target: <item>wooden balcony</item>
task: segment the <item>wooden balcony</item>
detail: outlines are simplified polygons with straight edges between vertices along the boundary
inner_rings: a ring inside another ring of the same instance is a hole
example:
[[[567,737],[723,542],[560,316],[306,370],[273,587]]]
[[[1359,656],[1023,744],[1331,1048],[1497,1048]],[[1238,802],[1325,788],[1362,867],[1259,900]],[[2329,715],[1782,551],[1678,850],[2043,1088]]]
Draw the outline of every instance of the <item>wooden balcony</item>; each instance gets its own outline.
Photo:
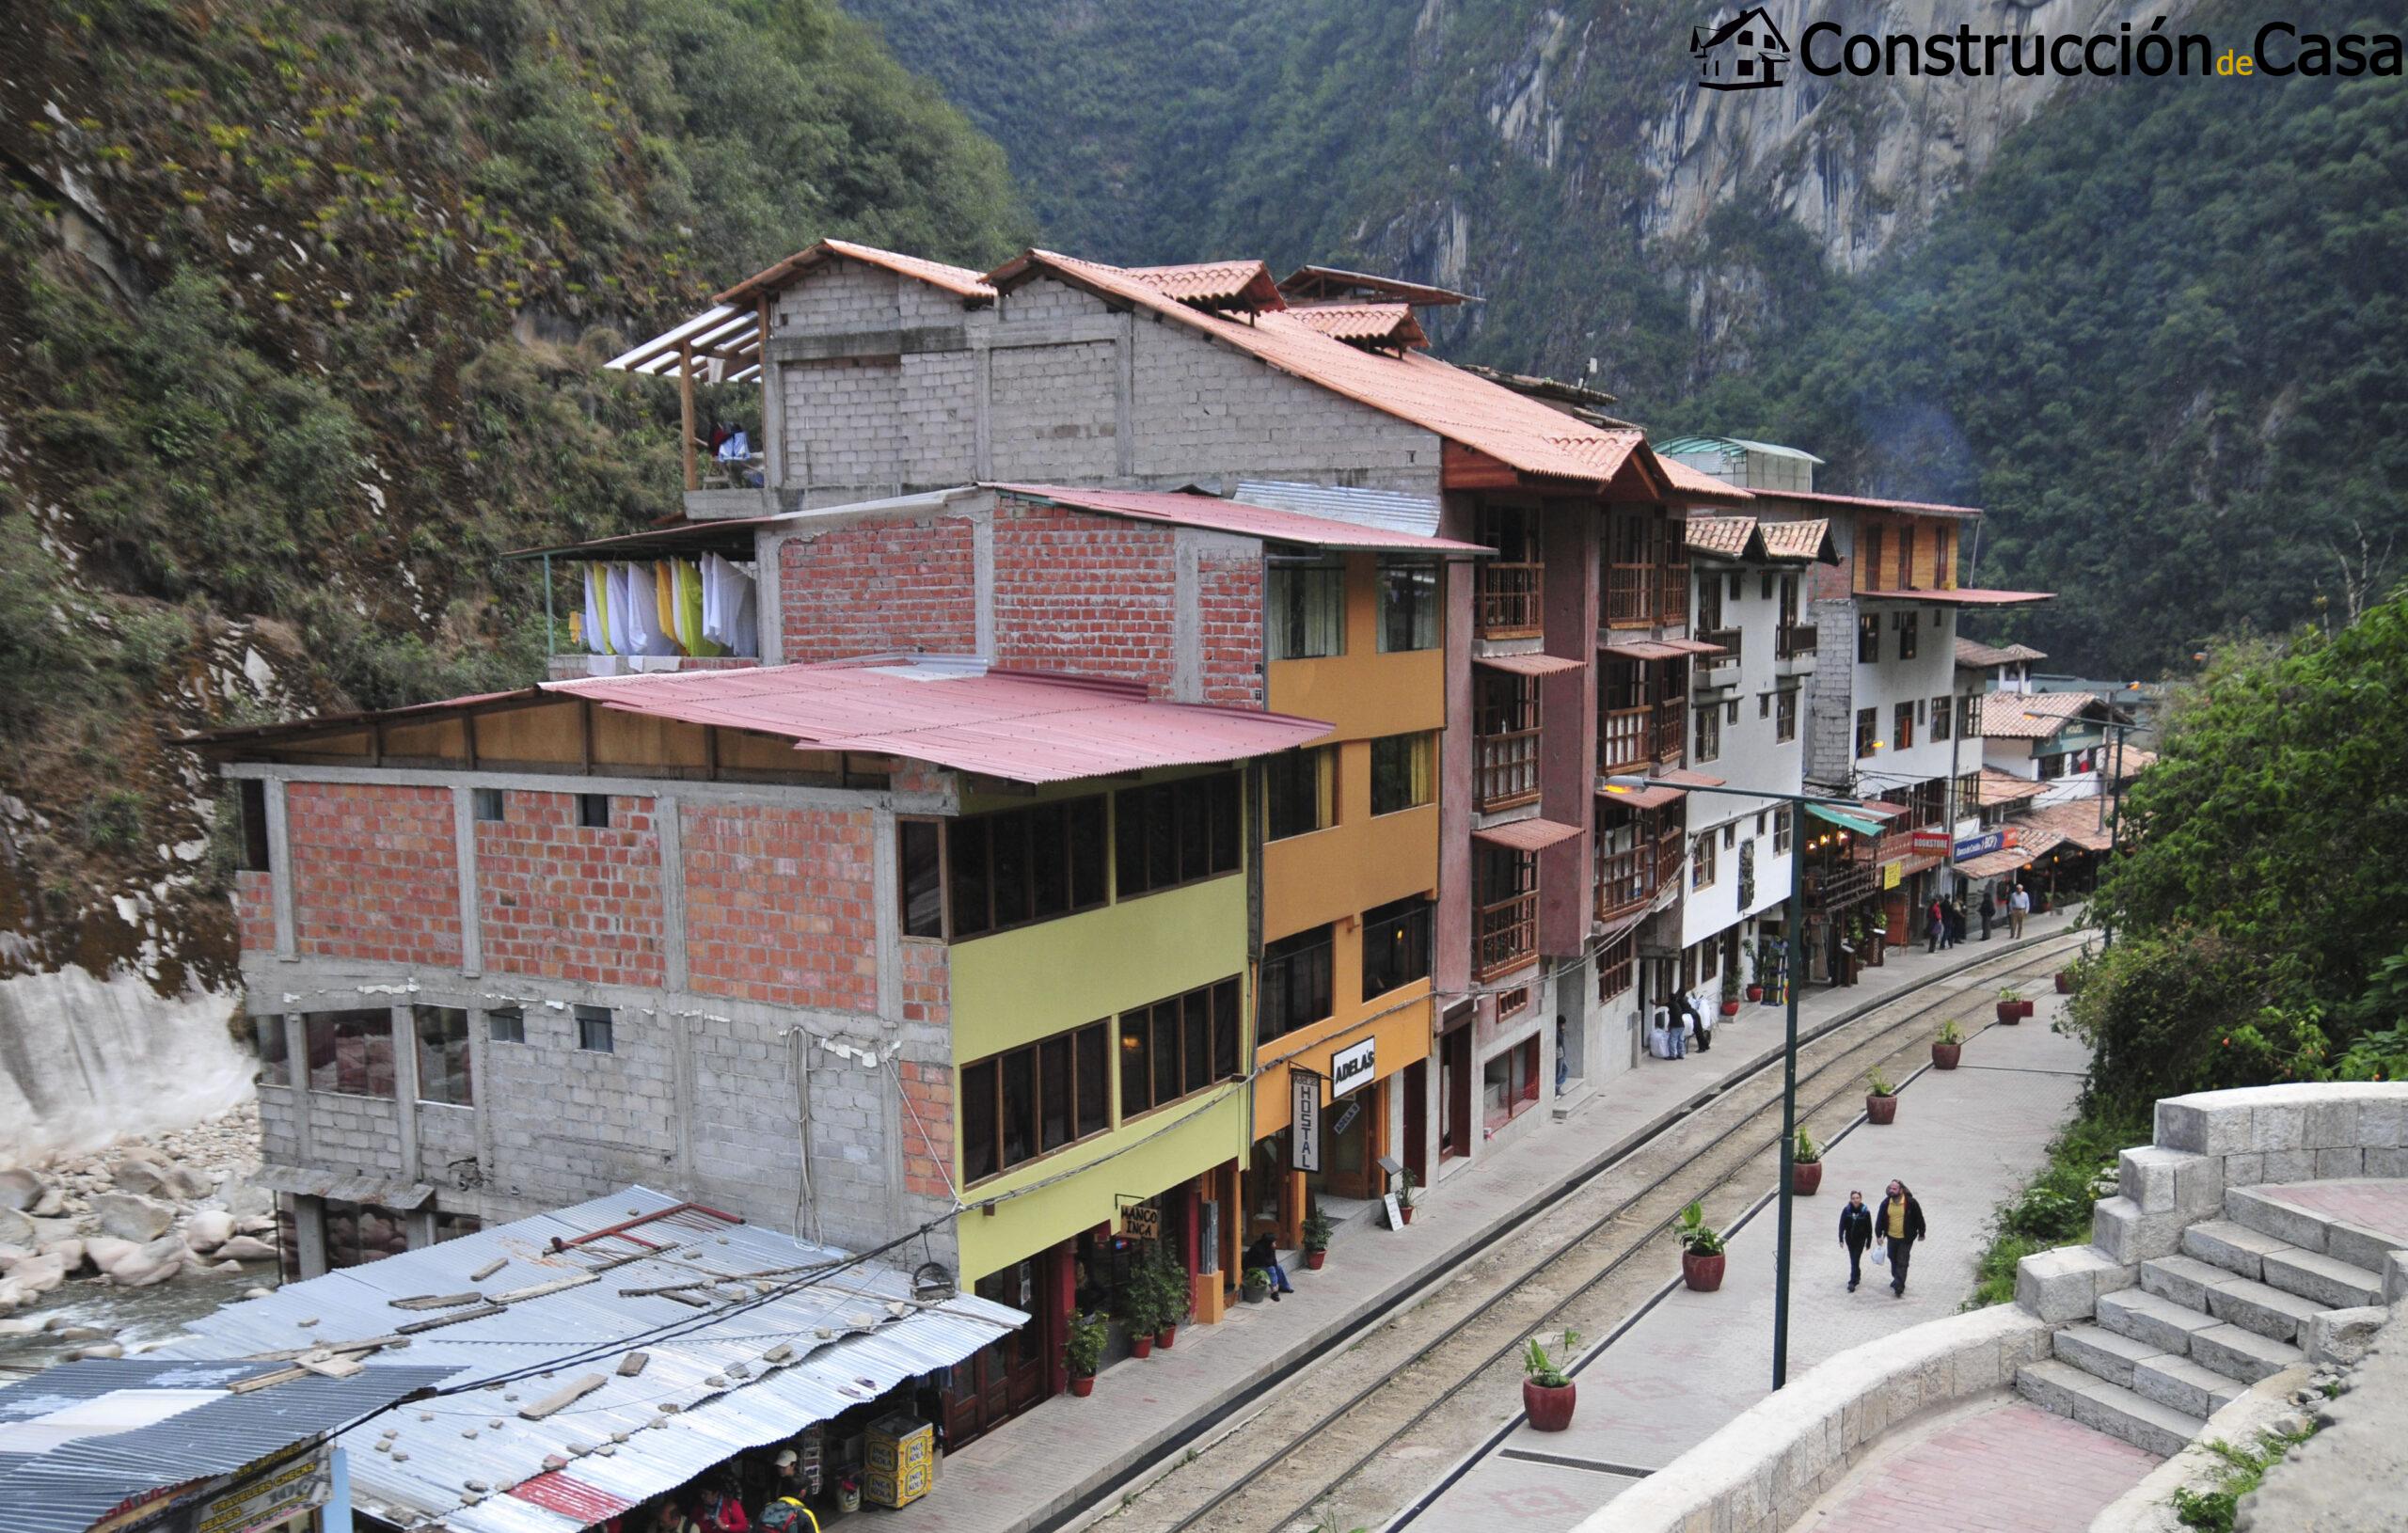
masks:
[[[1678,766],[1685,757],[1687,707],[1686,700],[1678,697],[1663,700],[1654,704],[1653,747],[1656,761],[1660,765]]]
[[[1826,912],[1852,905],[1877,893],[1877,867],[1870,861],[1846,861],[1806,870],[1803,875],[1803,895],[1809,910]]]
[[[1811,658],[1816,654],[1817,630],[1814,624],[1783,624],[1776,630],[1776,659],[1781,660]]]
[[[1654,563],[1610,563],[1607,568],[1604,621],[1607,627],[1645,627],[1655,623],[1661,580]]]
[[[1539,637],[1543,628],[1543,568],[1540,564],[1488,561],[1479,566],[1478,598],[1480,637],[1491,640]]]
[[[1476,978],[1484,983],[1529,964],[1536,957],[1537,891],[1530,891],[1478,907],[1475,913],[1474,956]]]
[[[1644,704],[1635,707],[1601,711],[1599,721],[1598,768],[1601,775],[1643,771],[1655,762],[1655,707]]]
[[[1689,608],[1690,566],[1685,562],[1662,566],[1659,571],[1660,583],[1655,622],[1664,625],[1680,625],[1687,623]]]
[[[1481,735],[1475,736],[1475,803],[1479,812],[1492,813],[1532,802],[1540,796],[1539,768],[1541,729],[1532,727]]]
[[[1719,656],[1701,656],[1696,663],[1701,668],[1710,668],[1721,665],[1735,665],[1741,657],[1743,634],[1741,628],[1726,627],[1702,631],[1693,636],[1698,641],[1717,645],[1726,653]]]
[[[1595,920],[1606,925],[1620,921],[1643,910],[1660,887],[1656,850],[1654,845],[1642,844],[1621,850],[1605,852],[1598,860],[1594,899]]]
[[[1656,842],[1654,849],[1658,888],[1667,883],[1678,883],[1686,853],[1686,835],[1675,823]]]

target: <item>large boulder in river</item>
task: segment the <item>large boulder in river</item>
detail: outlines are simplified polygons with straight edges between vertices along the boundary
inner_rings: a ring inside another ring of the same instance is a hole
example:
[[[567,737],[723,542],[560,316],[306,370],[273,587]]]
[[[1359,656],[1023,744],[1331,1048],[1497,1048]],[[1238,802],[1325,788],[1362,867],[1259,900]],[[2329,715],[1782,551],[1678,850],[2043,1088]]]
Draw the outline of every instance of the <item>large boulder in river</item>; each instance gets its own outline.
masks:
[[[30,1211],[48,1194],[55,1190],[50,1182],[39,1173],[28,1169],[17,1168],[0,1172],[0,1208],[22,1212]]]
[[[182,1201],[190,1201],[209,1196],[215,1189],[215,1180],[208,1174],[181,1162],[167,1167],[163,1177],[166,1195]]]
[[[218,1246],[214,1254],[222,1258],[246,1262],[275,1260],[277,1254],[276,1246],[251,1236],[237,1235]]]
[[[32,1248],[39,1244],[39,1232],[33,1220],[12,1209],[0,1208],[0,1244]]]
[[[189,1253],[179,1236],[169,1235],[136,1247],[115,1263],[103,1269],[112,1284],[124,1288],[151,1286],[171,1279],[182,1270]]]
[[[120,1191],[100,1194],[92,1202],[100,1230],[110,1237],[139,1242],[155,1240],[166,1232],[173,1223],[177,1209],[170,1204],[134,1193]]]
[[[39,1254],[45,1256],[60,1256],[66,1272],[71,1274],[81,1268],[86,1259],[86,1243],[82,1239],[70,1238],[46,1241],[39,1248]]]
[[[186,1222],[183,1233],[186,1243],[197,1252],[211,1252],[232,1238],[236,1232],[235,1220],[233,1214],[221,1210],[205,1210],[192,1215]]]
[[[68,1268],[62,1256],[55,1255],[33,1255],[0,1263],[0,1274],[12,1284],[31,1293],[44,1293],[53,1291],[64,1284]]]
[[[108,1170],[110,1179],[118,1190],[131,1193],[165,1195],[168,1193],[167,1180],[165,1167],[150,1160],[129,1157],[112,1163]]]

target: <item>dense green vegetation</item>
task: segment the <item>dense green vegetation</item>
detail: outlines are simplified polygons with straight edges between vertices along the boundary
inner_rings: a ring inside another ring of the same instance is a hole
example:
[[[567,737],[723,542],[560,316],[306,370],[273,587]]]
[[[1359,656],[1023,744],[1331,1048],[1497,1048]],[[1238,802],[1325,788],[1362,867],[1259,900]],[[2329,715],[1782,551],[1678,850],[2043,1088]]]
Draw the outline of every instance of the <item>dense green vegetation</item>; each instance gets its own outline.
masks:
[[[103,2],[16,8],[0,24],[11,72],[0,147],[17,170],[0,214],[0,785],[44,818],[12,827],[18,927],[36,936],[37,959],[108,959],[109,889],[155,880],[157,847],[198,835],[198,763],[165,743],[180,731],[289,708],[386,705],[539,675],[542,601],[524,570],[492,556],[539,541],[624,529],[675,511],[674,392],[598,369],[625,340],[698,308],[715,289],[824,234],[849,235],[975,262],[1000,258],[1030,232],[998,150],[828,0],[338,0],[338,4]],[[191,915],[205,949],[222,912],[205,901]],[[274,674],[263,687],[244,676],[248,655]]]
[[[1290,0],[1145,5],[1120,0],[850,0],[1008,149],[1054,242],[1112,260],[1167,261],[1244,254],[1354,262],[1470,285],[1487,302],[1440,318],[1440,349],[1458,358],[1592,381],[1653,427],[1795,441],[1829,458],[1825,486],[1978,502],[1990,509],[1978,566],[1984,581],[2060,590],[2063,599],[1990,630],[2035,641],[2069,670],[2154,676],[2214,633],[2341,622],[2398,577],[2408,524],[2397,491],[2408,463],[2408,300],[2388,278],[2408,234],[2408,82],[2401,79],[2124,80],[2083,87],[2052,103],[1926,228],[1856,277],[1835,274],[1778,202],[1743,185],[1691,241],[1652,240],[1641,229],[1670,122],[1689,104],[1687,26],[1721,6],[1568,8],[1529,0],[1434,0],[1420,6]],[[1799,80],[1788,93],[1816,92],[1817,167],[1844,178],[1912,124],[1880,119],[1882,82]],[[2279,7],[2225,0],[2194,8],[2182,26],[2242,45]],[[2408,30],[2408,5],[2387,0],[2316,19],[2332,32]]]

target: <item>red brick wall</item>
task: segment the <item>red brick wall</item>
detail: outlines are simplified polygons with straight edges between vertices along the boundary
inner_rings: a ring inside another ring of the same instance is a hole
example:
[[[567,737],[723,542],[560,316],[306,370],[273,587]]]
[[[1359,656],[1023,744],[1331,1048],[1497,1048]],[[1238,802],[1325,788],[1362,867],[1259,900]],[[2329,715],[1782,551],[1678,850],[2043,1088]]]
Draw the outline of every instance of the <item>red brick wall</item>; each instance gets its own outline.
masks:
[[[273,875],[267,872],[242,871],[237,873],[233,899],[238,921],[241,949],[246,953],[273,954],[276,948],[276,927],[273,902]]]
[[[1145,682],[1159,694],[1171,683],[1176,529],[1037,505],[1000,496],[994,530],[994,607],[998,665],[1026,669],[1046,669]]]
[[[665,983],[664,925],[659,842],[651,798],[612,796],[609,829],[580,828],[574,794],[512,790],[504,798],[504,819],[475,824],[483,957],[487,970],[575,981],[654,986]]]
[[[1197,588],[1199,627],[1202,649],[1202,696],[1205,703],[1232,706],[1261,707],[1264,702],[1263,654],[1263,564],[1257,549],[1205,554],[1199,561]]]
[[[297,951],[303,955],[342,956],[365,960],[459,967],[461,932],[452,792],[444,788],[375,784],[293,783],[287,791],[287,818]]]
[[[950,1065],[901,1062],[899,1068],[905,1109],[901,1115],[904,1184],[908,1192],[936,1197],[949,1197],[954,1159],[954,1114],[952,1070]]]
[[[847,528],[807,540],[791,538],[781,548],[780,620],[786,660],[806,662],[895,651],[968,655],[975,652],[975,567],[973,527],[958,518]]]
[[[687,807],[683,836],[689,983],[694,990],[772,1004],[873,1011],[877,998],[872,816],[870,811],[696,805]]]

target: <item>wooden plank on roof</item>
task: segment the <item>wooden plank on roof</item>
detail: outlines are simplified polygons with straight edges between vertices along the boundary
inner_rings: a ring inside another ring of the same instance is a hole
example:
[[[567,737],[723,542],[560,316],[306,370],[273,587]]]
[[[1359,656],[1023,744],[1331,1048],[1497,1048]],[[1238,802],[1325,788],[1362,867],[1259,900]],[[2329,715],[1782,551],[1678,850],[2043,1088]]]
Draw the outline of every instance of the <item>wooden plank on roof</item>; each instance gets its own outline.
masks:
[[[507,1305],[494,1303],[398,1326],[396,1331],[403,1335],[409,1335],[470,1320],[497,1316],[507,1313]]]
[[[524,1419],[540,1420],[565,1408],[603,1386],[608,1381],[608,1375],[594,1373],[582,1377],[561,1389],[520,1408],[518,1414]]]
[[[390,1307],[408,1310],[429,1310],[453,1308],[484,1301],[484,1295],[472,1290],[458,1294],[436,1296],[420,1296],[389,1300]]]

